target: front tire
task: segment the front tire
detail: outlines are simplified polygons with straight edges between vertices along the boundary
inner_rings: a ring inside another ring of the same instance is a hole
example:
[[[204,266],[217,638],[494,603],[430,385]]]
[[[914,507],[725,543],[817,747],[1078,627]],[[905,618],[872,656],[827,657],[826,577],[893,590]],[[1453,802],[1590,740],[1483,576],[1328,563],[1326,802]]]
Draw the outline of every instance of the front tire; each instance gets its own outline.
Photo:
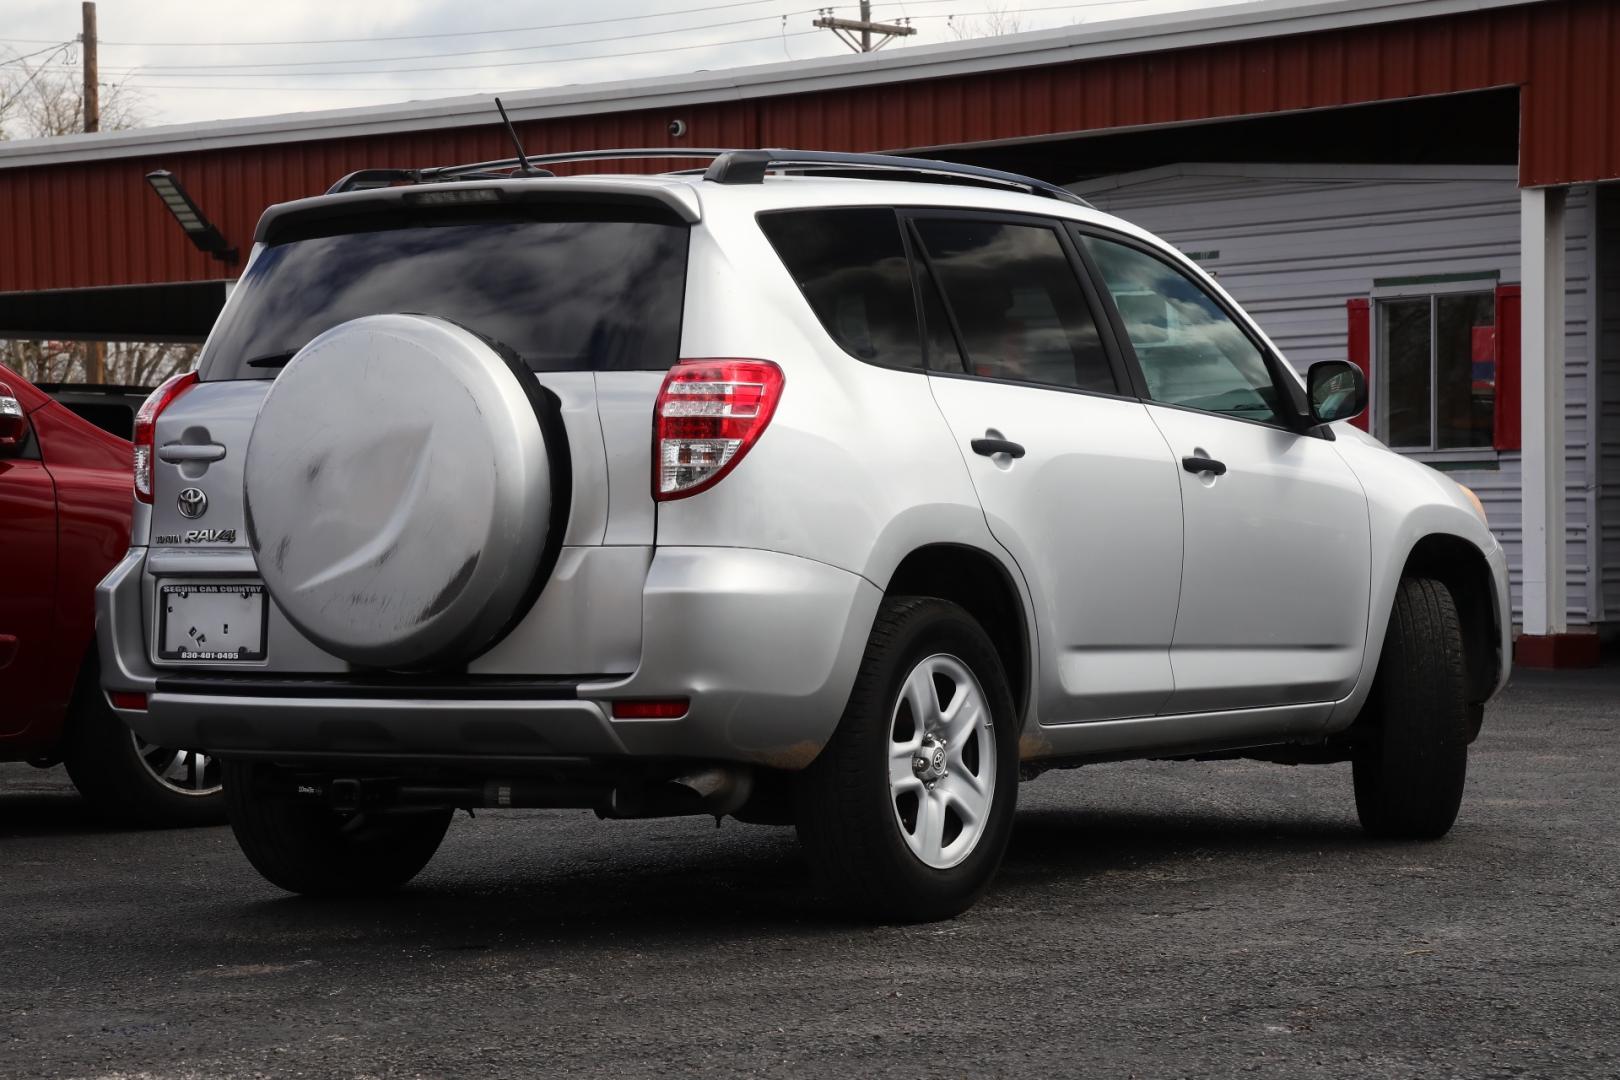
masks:
[[[1353,779],[1358,816],[1366,833],[1390,839],[1435,839],[1447,834],[1458,814],[1465,782],[1470,727],[1463,634],[1453,598],[1444,583],[1428,578],[1405,578],[1399,584],[1374,683],[1362,717],[1370,730],[1353,752]]]
[[[247,859],[267,881],[289,892],[320,897],[383,895],[399,889],[424,868],[439,848],[454,811],[448,808],[384,813],[341,813],[323,804],[266,793],[258,786],[262,766],[235,761],[225,763],[226,797],[231,827]]]
[[[999,657],[981,627],[960,606],[934,598],[887,598],[879,611],[849,703],[832,740],[798,780],[797,825],[799,837],[823,889],[860,914],[899,921],[928,921],[952,917],[967,909],[986,890],[1001,861],[1011,833],[1018,783],[1018,737],[1014,707]]]

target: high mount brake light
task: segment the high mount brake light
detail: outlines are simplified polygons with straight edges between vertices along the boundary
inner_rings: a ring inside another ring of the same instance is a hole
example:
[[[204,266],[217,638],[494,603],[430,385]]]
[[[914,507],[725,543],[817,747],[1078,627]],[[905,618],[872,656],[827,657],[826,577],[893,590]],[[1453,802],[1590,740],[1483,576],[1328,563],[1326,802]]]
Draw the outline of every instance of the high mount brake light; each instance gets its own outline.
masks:
[[[155,424],[161,413],[181,395],[198,381],[197,373],[193,371],[172,376],[151,393],[142,404],[135,418],[133,434],[134,450],[134,490],[136,498],[141,502],[149,504],[153,502],[154,462],[155,451],[154,442]]]
[[[677,499],[709,489],[734,468],[767,427],[785,383],[780,367],[770,361],[733,359],[680,360],[667,374],[655,404],[653,493],[656,500]]]

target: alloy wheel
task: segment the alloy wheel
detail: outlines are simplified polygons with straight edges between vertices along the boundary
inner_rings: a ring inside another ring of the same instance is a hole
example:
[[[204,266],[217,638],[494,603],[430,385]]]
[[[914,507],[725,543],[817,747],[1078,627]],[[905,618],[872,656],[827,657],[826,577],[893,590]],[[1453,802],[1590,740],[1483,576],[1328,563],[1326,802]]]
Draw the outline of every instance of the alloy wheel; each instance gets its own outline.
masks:
[[[935,654],[920,661],[904,679],[891,714],[889,745],[890,803],[906,844],[921,863],[942,871],[958,865],[973,852],[988,823],[995,793],[996,747],[992,729],[992,714],[982,687],[963,661],[947,654]]]
[[[167,790],[187,797],[201,797],[216,794],[222,789],[221,770],[219,760],[200,752],[167,748],[148,743],[132,730],[130,736],[137,756],[148,774]]]

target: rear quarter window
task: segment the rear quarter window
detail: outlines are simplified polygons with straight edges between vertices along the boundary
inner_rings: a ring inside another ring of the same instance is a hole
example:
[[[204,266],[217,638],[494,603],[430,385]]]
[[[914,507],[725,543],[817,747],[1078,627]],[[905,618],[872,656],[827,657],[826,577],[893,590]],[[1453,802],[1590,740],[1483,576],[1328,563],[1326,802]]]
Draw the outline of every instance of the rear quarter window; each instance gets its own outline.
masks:
[[[907,257],[896,211],[883,208],[772,211],[759,215],[759,225],[825,330],[844,351],[864,361],[888,367],[920,368],[922,364],[915,300]]]
[[[678,359],[689,231],[684,225],[572,215],[567,219],[413,215],[358,230],[299,236],[264,248],[243,278],[199,362],[203,379],[271,379],[290,356],[319,334],[349,320],[373,314],[408,313],[443,317],[512,350],[534,371],[665,370]]]

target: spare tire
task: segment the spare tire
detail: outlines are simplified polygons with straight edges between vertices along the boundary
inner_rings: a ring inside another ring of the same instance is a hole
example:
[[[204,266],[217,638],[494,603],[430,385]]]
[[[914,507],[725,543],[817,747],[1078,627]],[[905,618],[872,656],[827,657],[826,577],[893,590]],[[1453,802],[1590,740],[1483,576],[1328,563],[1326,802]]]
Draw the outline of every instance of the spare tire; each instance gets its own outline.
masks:
[[[282,370],[264,401],[250,438],[244,465],[245,530],[268,593],[293,626],[326,651],[359,665],[392,668],[450,665],[490,646],[530,606],[543,583],[554,493],[539,385],[522,363],[454,323],[426,316],[393,314],[363,317],[340,325],[311,340]]]

